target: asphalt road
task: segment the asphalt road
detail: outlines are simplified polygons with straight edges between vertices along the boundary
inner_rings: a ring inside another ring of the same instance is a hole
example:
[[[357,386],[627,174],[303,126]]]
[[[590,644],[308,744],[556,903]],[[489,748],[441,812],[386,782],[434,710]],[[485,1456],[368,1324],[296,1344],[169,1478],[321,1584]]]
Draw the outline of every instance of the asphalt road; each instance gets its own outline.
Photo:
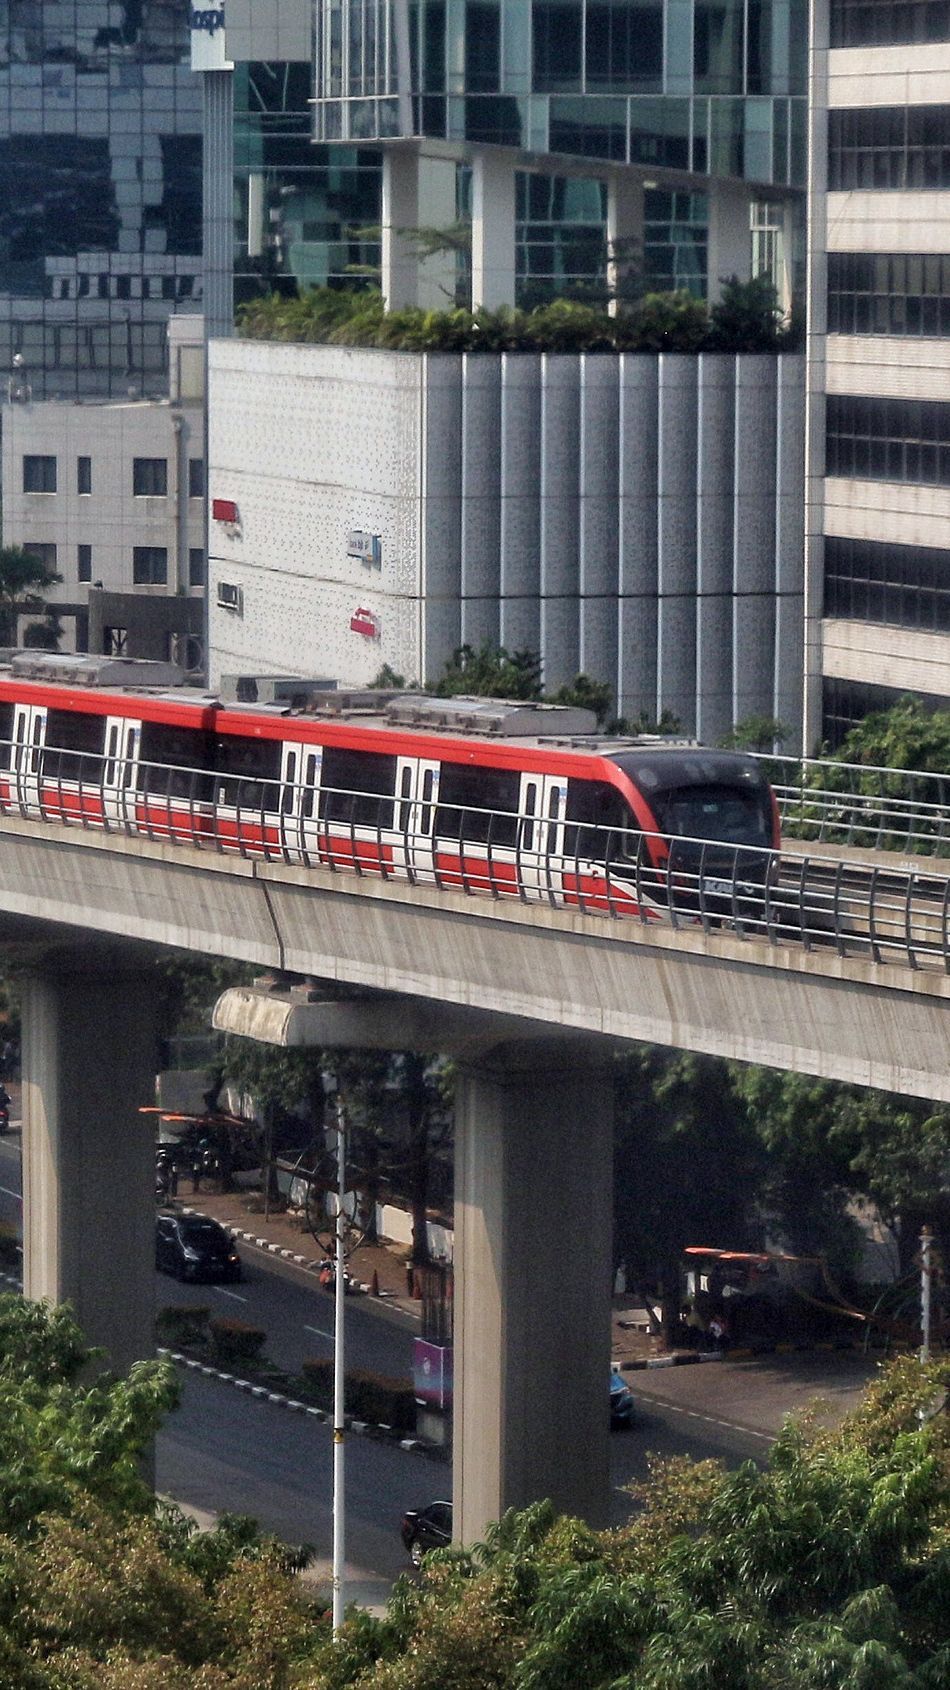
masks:
[[[329,1426],[190,1372],[183,1379],[182,1403],[157,1440],[156,1468],[158,1487],[203,1518],[225,1510],[252,1514],[285,1541],[314,1545],[316,1577],[327,1575],[331,1548],[332,1440]],[[856,1399],[875,1364],[852,1353],[817,1353],[638,1371],[627,1375],[639,1409],[633,1428],[611,1434],[612,1517],[619,1525],[630,1511],[624,1486],[647,1475],[649,1454],[719,1458],[731,1467],[750,1459],[761,1463],[785,1416],[819,1396],[829,1417],[839,1417]],[[451,1495],[451,1469],[442,1460],[353,1435],[346,1442],[348,1597],[367,1603],[384,1602],[393,1578],[407,1566],[397,1528],[404,1508]],[[333,1298],[291,1266],[245,1247],[246,1280],[235,1287],[186,1286],[156,1274],[157,1302],[201,1302],[238,1312],[268,1330],[267,1352],[281,1365],[295,1370],[306,1356],[333,1354]],[[402,1375],[408,1372],[413,1319],[396,1310],[355,1301],[347,1304],[348,1363]],[[19,1134],[0,1140],[0,1218],[19,1218]],[[552,1368],[551,1390],[557,1390],[556,1369]]]

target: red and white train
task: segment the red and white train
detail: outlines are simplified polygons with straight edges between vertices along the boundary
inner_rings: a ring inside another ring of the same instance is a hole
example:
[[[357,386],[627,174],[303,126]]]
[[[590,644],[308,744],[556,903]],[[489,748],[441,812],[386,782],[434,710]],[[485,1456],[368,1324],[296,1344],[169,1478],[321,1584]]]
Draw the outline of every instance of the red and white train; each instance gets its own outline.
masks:
[[[779,837],[778,807],[756,760],[744,755],[661,738],[599,736],[591,713],[566,706],[379,692],[332,692],[302,680],[294,697],[278,705],[227,703],[181,685],[174,666],[130,660],[19,652],[0,663],[0,811],[57,824],[103,828],[263,857],[614,913],[659,917],[669,905],[723,915],[763,880]]]

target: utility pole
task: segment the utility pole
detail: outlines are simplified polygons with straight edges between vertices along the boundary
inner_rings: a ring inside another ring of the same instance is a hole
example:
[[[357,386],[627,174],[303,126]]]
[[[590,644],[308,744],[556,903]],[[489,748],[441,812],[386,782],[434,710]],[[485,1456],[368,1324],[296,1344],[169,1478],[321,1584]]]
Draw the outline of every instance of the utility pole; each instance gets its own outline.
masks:
[[[332,1621],[334,1632],[339,1632],[343,1624],[345,1603],[345,1278],[346,1123],[342,1098],[337,1087],[336,1100],[337,1205],[335,1233],[335,1320],[334,1343],[334,1390],[332,1544]]]
[[[930,1361],[931,1310],[933,1268],[932,1261],[932,1252],[933,1236],[931,1229],[925,1225],[922,1230],[920,1238],[921,1288],[921,1343],[919,1358],[923,1365]]]

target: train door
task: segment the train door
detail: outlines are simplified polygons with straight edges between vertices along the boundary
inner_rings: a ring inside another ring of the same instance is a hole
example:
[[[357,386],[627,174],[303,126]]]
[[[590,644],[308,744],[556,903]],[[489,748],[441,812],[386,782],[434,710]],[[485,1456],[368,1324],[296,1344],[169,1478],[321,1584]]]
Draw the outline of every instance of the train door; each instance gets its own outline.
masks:
[[[435,877],[433,836],[435,809],[438,799],[440,762],[399,756],[396,769],[393,862],[394,870],[415,879],[432,882]]]
[[[524,773],[521,778],[518,833],[518,876],[521,893],[530,900],[553,899],[559,902],[563,895],[564,830],[567,800],[567,776]]]
[[[102,777],[103,817],[106,825],[134,826],[136,819],[136,795],[140,755],[141,725],[139,721],[125,717],[111,717],[106,720],[105,746]]]
[[[23,814],[38,814],[41,808],[40,783],[47,714],[46,707],[17,703],[14,710],[13,741],[11,750],[12,796]]]
[[[286,855],[294,860],[318,860],[318,804],[322,748],[311,744],[288,741],[283,743],[280,782],[281,845]]]

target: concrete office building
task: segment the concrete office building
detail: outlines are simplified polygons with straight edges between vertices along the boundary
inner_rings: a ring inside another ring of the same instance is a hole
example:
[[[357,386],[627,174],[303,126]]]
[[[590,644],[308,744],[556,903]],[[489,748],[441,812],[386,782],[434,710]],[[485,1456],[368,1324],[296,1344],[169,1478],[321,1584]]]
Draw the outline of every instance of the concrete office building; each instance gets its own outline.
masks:
[[[813,18],[809,286],[809,392],[806,740],[811,746],[824,736],[835,744],[852,723],[909,691],[945,706],[950,702],[950,11],[947,7],[866,0],[816,0]]]
[[[193,316],[171,319],[168,392],[165,400],[32,401],[12,378],[4,407],[0,467],[5,542],[21,544],[62,577],[46,596],[62,627],[61,648],[171,659],[190,669],[201,665],[204,653],[205,491],[202,318]],[[142,599],[163,602],[143,610]]]

